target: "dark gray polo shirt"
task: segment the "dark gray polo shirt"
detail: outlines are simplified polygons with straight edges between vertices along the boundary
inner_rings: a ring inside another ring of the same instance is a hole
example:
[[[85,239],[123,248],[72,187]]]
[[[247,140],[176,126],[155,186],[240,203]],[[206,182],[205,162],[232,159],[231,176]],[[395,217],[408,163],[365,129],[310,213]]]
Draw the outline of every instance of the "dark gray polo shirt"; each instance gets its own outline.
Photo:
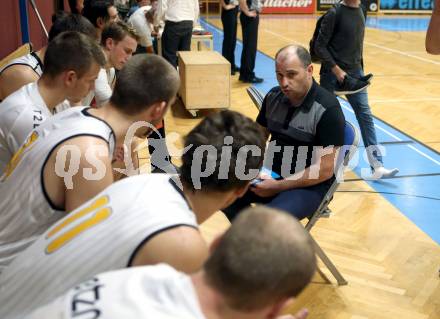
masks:
[[[275,142],[277,146],[281,146],[281,151],[275,152],[273,160],[272,170],[286,178],[285,170],[281,170],[283,164],[285,168],[290,164],[290,175],[310,166],[312,161],[313,149],[314,146],[341,146],[344,142],[344,134],[345,120],[339,102],[335,96],[319,86],[314,80],[312,86],[302,104],[298,107],[291,105],[290,101],[282,92],[279,86],[272,88],[265,97],[259,114],[257,118],[257,122],[268,129],[271,134],[271,142]]]

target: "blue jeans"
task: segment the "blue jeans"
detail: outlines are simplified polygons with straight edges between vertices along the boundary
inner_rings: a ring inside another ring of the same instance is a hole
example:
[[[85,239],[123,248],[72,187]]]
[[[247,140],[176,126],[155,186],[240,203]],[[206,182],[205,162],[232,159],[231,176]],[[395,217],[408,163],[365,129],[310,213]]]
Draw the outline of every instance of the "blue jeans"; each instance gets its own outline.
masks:
[[[367,89],[365,89],[360,92],[354,94],[346,95],[346,97],[353,109],[359,125],[363,142],[366,148],[369,162],[371,167],[382,166],[383,161],[381,152],[377,145],[376,131],[375,131],[373,118],[368,101],[368,96]],[[320,85],[324,88],[333,93],[337,84],[337,79],[331,70],[321,70],[320,79]],[[358,78],[364,75],[362,68],[352,72],[347,72],[351,77]]]
[[[316,211],[329,188],[331,184],[327,182],[325,182],[305,188],[290,189],[271,197],[259,197],[256,194],[249,190],[243,197],[239,198],[232,204],[223,211],[228,219],[232,221],[242,210],[250,206],[251,203],[260,203],[272,208],[280,209],[290,214],[300,220],[311,215]]]

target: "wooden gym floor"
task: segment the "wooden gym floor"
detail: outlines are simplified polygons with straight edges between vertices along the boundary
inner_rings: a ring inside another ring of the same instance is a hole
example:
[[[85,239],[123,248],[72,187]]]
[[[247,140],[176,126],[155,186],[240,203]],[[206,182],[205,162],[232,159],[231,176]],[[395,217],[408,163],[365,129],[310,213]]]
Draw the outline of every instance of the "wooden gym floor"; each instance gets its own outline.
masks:
[[[361,180],[342,184],[330,206],[334,213],[329,219],[321,219],[311,232],[349,282],[347,286],[338,286],[324,266],[320,267],[331,281],[327,283],[318,273],[312,283],[300,296],[294,306],[286,311],[291,312],[306,306],[310,311],[310,318],[395,319],[440,319],[440,246],[398,209],[398,202],[410,200],[402,195],[394,202],[377,193],[374,185]],[[365,59],[366,71],[375,75],[369,94],[372,111],[375,116],[435,150],[440,151],[440,64],[440,57],[426,55],[424,48],[425,31],[386,31],[379,29],[367,28],[365,43]],[[258,50],[272,58],[278,49],[290,43],[300,43],[306,46],[314,29],[315,19],[309,16],[273,16],[261,18],[260,23]],[[192,118],[180,103],[176,103],[168,113],[166,119],[167,131],[183,135],[199,122],[204,112],[197,118]],[[257,111],[244,90],[247,86],[238,81],[238,75],[232,78],[232,108],[255,119]],[[220,211],[202,225],[202,230],[208,241],[227,228],[229,223]],[[207,22],[221,29],[221,23],[219,17],[209,17]],[[347,178],[358,178],[353,172],[348,172]],[[431,204],[440,207],[438,199],[433,199]],[[315,67],[315,77],[319,80],[319,68]],[[175,148],[181,148],[181,142],[177,139]],[[403,178],[395,181],[412,184]],[[239,55],[235,62],[239,64]],[[440,233],[440,224],[436,228]]]

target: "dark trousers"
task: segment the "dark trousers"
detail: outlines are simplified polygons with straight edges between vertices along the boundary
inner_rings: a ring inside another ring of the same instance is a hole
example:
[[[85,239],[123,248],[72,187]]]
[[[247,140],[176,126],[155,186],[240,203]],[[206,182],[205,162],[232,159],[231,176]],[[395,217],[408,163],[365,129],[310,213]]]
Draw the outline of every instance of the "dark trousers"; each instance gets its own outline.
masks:
[[[190,51],[191,45],[191,40],[193,25],[193,21],[182,21],[178,22],[166,21],[164,30],[162,36],[162,56],[176,68],[178,63],[177,62],[177,51]]]
[[[260,197],[251,191],[250,190],[242,197],[238,199],[230,206],[223,210],[228,219],[232,221],[244,208],[249,207],[251,203],[257,203],[264,204],[269,207],[282,210],[290,214],[300,220],[311,215],[316,211],[325,195],[330,187],[330,183],[325,182],[310,187],[293,189],[288,190],[271,197]]]
[[[152,169],[159,168],[163,168],[169,165],[171,158],[169,153],[167,147],[165,139],[165,125],[163,120],[162,127],[158,128],[157,131],[153,131],[148,138],[148,145],[149,151],[151,158],[150,158]]]
[[[222,54],[231,64],[231,68],[233,69],[235,65],[235,53],[237,34],[237,24],[238,6],[233,9],[229,10],[224,10],[223,8],[221,15],[221,19],[223,26],[224,35],[222,49]]]
[[[148,147],[151,158],[150,160],[152,164],[155,163],[160,163],[156,165],[166,166],[165,162],[170,162],[171,158],[168,151],[165,140],[165,124],[163,119],[162,121],[162,126],[155,131],[152,131],[148,138]],[[138,45],[136,50],[134,54],[142,54],[146,53],[145,47]],[[152,165],[153,170],[158,166]]]
[[[240,15],[240,20],[242,28],[243,48],[241,58],[240,75],[240,79],[244,80],[253,78],[255,76],[254,71],[256,57],[257,47],[258,31],[259,19],[259,15],[254,18],[248,17],[242,13]]]

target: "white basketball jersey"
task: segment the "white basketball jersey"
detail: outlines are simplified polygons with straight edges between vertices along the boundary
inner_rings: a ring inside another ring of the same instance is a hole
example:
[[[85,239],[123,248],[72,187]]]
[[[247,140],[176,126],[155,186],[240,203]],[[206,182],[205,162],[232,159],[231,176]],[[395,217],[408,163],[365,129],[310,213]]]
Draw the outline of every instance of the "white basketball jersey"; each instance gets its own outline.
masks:
[[[47,197],[42,181],[43,168],[52,151],[61,143],[71,138],[83,135],[89,135],[104,139],[109,145],[111,154],[113,154],[115,141],[112,129],[107,123],[89,114],[87,108],[81,107],[75,107],[60,113],[48,119],[29,135],[27,140],[14,155],[0,180],[0,272],[15,256],[29,245],[52,224],[64,216],[63,208],[55,208]]]
[[[53,302],[39,309],[26,319],[85,319],[89,318],[104,319],[204,319],[194,287],[189,276],[179,272],[167,265],[161,264],[156,266],[138,267],[105,273],[95,277],[77,286]]]
[[[161,232],[175,227],[182,226],[197,228],[197,221],[182,192],[167,174],[149,174],[128,177],[111,185],[95,197],[52,226],[9,265],[0,276],[0,318],[5,319],[21,318],[32,310],[49,302],[72,287],[102,272],[128,267],[137,250],[151,238]]]
[[[6,69],[14,65],[26,65],[33,69],[40,78],[43,72],[42,67],[43,69],[43,63],[35,52],[30,53],[22,56],[12,60],[1,68],[0,69],[0,73],[1,73]]]
[[[10,95],[0,104],[0,175],[2,174],[6,166],[20,146],[24,143],[27,137],[33,129],[37,128],[45,120],[52,115],[39,92],[37,81],[26,85]]]

